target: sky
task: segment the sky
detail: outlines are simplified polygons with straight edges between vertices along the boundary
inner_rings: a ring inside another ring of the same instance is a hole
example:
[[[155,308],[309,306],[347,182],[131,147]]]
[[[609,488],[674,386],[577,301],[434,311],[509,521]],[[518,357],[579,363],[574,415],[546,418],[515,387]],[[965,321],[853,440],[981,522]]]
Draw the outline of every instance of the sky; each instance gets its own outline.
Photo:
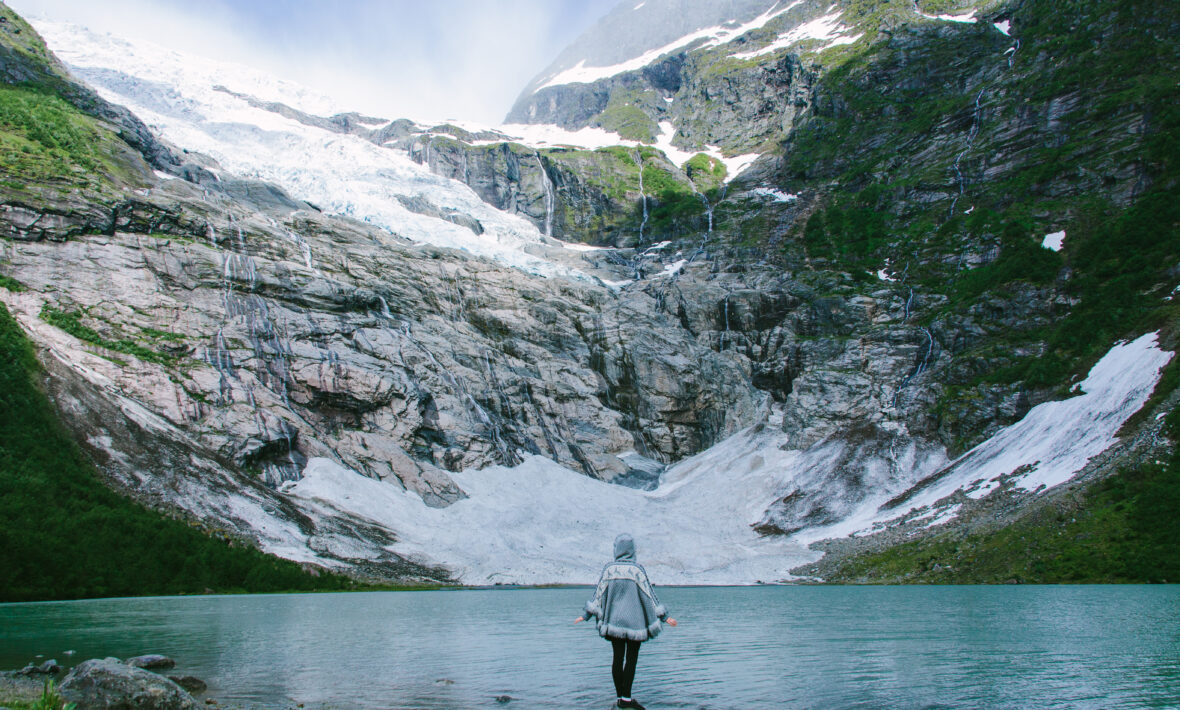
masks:
[[[406,117],[421,121],[451,118],[491,125],[500,124],[521,89],[556,57],[562,49],[613,7],[617,0],[288,0],[79,0],[3,0],[23,16],[80,24],[94,30],[132,39],[145,39],[179,51],[244,64],[327,94],[347,108],[386,118]]]

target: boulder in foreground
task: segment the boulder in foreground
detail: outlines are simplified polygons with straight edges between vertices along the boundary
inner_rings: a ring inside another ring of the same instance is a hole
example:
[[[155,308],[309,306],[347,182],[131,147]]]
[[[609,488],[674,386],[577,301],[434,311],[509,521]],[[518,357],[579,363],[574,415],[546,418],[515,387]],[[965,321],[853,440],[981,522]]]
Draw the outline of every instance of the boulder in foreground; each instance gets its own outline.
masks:
[[[64,679],[59,688],[61,695],[69,702],[77,703],[78,710],[193,710],[198,706],[192,697],[173,681],[151,672],[122,663],[113,658],[88,660],[75,667]]]

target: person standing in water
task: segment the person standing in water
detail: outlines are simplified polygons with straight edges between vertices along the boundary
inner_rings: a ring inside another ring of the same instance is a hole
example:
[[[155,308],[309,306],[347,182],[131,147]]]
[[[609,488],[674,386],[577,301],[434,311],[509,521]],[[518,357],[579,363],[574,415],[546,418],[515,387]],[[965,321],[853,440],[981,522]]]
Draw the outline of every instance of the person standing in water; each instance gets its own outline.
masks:
[[[599,634],[611,642],[613,647],[612,674],[617,696],[617,707],[643,710],[643,706],[631,697],[632,688],[640,644],[658,635],[665,621],[671,626],[676,626],[677,622],[658,601],[644,568],[635,561],[635,542],[628,533],[618,535],[614,542],[614,561],[604,568],[592,599],[585,604],[584,613],[575,620],[575,624],[595,616]]]

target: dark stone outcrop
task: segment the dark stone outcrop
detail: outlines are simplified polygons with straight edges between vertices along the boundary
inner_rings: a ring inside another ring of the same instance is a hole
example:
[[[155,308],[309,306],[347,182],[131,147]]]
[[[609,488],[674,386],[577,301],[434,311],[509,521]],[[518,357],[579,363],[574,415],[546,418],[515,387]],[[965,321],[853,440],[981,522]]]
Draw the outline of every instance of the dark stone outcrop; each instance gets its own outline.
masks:
[[[72,670],[62,681],[59,691],[66,700],[77,704],[79,710],[193,710],[198,706],[195,700],[181,687],[170,679],[142,669],[122,663],[114,658],[86,660]]]
[[[174,659],[160,654],[147,654],[126,659],[125,663],[132,666],[148,670],[155,670],[170,669],[175,667],[176,663]]]

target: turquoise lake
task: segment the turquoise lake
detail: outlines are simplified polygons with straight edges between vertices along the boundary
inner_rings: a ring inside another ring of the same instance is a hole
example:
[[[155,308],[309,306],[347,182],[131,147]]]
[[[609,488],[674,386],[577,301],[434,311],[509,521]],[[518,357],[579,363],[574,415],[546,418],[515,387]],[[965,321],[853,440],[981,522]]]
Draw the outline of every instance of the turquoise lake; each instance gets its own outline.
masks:
[[[641,648],[634,694],[650,708],[1111,708],[1180,707],[1180,586],[841,587],[658,588],[661,599],[681,624]],[[164,653],[179,661],[174,673],[195,675],[210,684],[206,697],[231,707],[304,708],[606,708],[611,706],[610,647],[586,624],[572,625],[591,589],[585,588],[121,599],[0,605],[0,668],[18,668],[43,656],[68,665],[93,657]]]

